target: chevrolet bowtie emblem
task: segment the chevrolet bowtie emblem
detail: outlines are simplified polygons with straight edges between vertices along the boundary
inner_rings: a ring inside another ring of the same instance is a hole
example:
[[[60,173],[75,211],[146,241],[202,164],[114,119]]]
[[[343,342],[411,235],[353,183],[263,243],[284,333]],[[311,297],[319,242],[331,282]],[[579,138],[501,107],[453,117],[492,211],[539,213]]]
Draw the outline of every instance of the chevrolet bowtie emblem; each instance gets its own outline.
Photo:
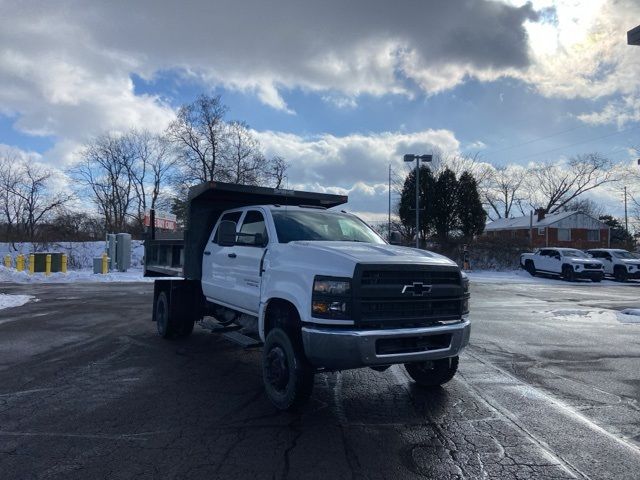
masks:
[[[423,296],[426,294],[430,293],[432,289],[432,285],[425,285],[421,282],[413,282],[413,285],[404,285],[402,290],[402,294],[411,294],[414,296]]]

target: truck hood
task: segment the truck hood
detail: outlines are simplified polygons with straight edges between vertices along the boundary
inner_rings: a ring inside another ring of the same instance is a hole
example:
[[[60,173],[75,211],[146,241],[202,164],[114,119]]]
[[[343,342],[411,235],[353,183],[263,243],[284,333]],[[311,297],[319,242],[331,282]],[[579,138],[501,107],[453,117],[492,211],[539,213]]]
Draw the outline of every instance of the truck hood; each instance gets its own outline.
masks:
[[[599,260],[594,258],[592,259],[579,258],[567,257],[567,261],[570,263],[575,264],[582,264],[580,265],[589,264],[594,264],[603,265],[603,263]]]
[[[621,259],[624,264],[631,265],[640,265],[640,259]]]
[[[450,266],[458,266],[455,262],[444,256],[428,251],[408,247],[404,247],[385,244],[379,244],[352,242],[324,241],[296,241],[289,244],[308,249],[311,255],[313,251],[321,251],[325,253],[332,253],[338,256],[360,263],[403,263]]]

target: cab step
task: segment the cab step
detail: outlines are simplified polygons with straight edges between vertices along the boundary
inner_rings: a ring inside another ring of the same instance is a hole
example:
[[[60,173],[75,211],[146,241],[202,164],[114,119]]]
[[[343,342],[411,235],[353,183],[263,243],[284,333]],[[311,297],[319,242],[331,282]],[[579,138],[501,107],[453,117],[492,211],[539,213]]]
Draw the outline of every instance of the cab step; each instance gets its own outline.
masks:
[[[234,343],[239,345],[246,349],[253,348],[257,348],[262,346],[263,342],[260,341],[236,331],[230,331],[222,334],[222,336]]]
[[[238,325],[234,324],[224,325],[214,320],[210,319],[205,319],[200,322],[200,325],[204,328],[211,331],[213,333],[222,333],[235,331],[241,329],[242,327]]]

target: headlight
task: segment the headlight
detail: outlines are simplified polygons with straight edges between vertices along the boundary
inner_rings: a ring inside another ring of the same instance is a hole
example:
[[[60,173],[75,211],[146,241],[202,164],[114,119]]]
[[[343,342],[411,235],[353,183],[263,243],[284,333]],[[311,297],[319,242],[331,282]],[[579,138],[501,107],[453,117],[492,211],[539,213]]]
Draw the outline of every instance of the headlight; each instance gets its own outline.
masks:
[[[351,278],[317,277],[314,279],[311,310],[312,310],[312,316],[317,317],[335,319],[345,319],[350,317],[351,313]]]
[[[463,296],[461,310],[462,308],[462,314],[465,315],[469,313],[469,299],[470,295],[469,290],[469,279],[467,275],[463,272],[461,272],[461,276],[463,291]]]
[[[463,289],[463,293],[469,293],[469,279],[468,275],[464,272],[461,272],[462,285]]]
[[[346,295],[350,293],[351,287],[351,283],[350,279],[342,279],[315,277],[313,291],[318,294],[333,295]]]

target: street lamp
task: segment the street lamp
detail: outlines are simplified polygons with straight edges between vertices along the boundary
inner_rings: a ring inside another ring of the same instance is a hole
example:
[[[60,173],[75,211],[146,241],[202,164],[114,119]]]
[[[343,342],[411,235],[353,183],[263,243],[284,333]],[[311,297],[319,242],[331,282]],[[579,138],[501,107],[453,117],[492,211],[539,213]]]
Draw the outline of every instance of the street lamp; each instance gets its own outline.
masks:
[[[411,154],[404,154],[404,162],[411,162],[416,161],[416,200],[415,204],[416,208],[416,248],[420,248],[419,241],[419,210],[420,212],[419,203],[419,181],[420,161],[428,162],[432,162],[432,155],[428,154],[419,155]]]

